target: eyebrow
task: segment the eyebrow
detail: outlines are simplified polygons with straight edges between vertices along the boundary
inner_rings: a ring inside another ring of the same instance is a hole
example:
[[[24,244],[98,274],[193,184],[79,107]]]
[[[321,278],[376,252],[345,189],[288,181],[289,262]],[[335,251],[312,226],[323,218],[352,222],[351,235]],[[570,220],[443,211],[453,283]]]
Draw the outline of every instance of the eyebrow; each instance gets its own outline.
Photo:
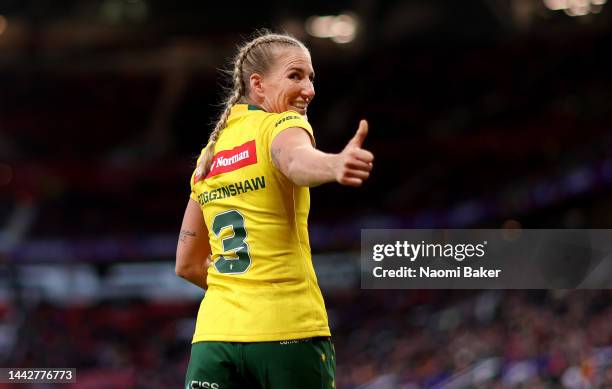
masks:
[[[302,73],[305,71],[301,68],[296,67],[293,67],[289,68],[288,72],[297,71]],[[315,77],[315,73],[313,70],[312,74],[313,80]]]

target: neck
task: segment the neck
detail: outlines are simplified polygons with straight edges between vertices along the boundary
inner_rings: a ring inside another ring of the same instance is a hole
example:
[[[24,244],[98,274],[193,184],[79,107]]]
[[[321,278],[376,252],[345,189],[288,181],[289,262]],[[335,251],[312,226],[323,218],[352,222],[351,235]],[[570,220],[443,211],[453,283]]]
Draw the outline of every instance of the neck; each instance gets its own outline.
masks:
[[[242,97],[241,102],[248,104],[253,105],[264,108],[265,110],[264,103],[264,99],[263,97],[253,96],[253,94],[250,94],[247,96]]]

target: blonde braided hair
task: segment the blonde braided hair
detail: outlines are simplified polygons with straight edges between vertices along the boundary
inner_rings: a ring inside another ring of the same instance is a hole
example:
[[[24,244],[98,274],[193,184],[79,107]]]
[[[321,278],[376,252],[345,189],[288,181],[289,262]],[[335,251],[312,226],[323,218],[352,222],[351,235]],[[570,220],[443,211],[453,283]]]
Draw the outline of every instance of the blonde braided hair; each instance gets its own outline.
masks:
[[[210,171],[214,154],[215,145],[223,130],[227,125],[227,120],[233,106],[248,96],[250,83],[250,76],[255,73],[266,74],[276,60],[274,49],[280,46],[292,46],[299,47],[308,52],[308,50],[303,43],[289,35],[279,34],[274,34],[263,30],[258,36],[242,46],[235,57],[233,71],[231,71],[233,86],[231,91],[223,105],[225,107],[209,137],[208,142],[208,146],[199,165],[201,176],[205,177]]]

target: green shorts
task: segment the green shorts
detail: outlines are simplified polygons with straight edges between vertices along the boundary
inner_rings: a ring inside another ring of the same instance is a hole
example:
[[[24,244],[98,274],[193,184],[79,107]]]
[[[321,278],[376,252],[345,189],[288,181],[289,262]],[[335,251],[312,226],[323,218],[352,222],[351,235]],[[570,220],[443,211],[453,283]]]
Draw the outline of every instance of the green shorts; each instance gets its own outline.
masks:
[[[268,342],[241,343],[227,342],[198,342],[193,344],[184,388],[193,389],[335,389],[335,351],[329,338],[322,338]]]

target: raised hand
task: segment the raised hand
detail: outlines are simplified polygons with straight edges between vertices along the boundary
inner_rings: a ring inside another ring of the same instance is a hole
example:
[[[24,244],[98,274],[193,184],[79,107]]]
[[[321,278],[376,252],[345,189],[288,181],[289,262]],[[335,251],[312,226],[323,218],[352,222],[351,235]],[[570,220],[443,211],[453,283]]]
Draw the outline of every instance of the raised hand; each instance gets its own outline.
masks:
[[[353,186],[357,187],[362,185],[364,181],[368,178],[372,169],[374,156],[371,152],[362,148],[363,143],[368,133],[368,124],[366,120],[361,120],[358,128],[354,136],[347,144],[341,153],[338,154],[338,159],[335,168],[336,178],[337,182],[343,185]]]

